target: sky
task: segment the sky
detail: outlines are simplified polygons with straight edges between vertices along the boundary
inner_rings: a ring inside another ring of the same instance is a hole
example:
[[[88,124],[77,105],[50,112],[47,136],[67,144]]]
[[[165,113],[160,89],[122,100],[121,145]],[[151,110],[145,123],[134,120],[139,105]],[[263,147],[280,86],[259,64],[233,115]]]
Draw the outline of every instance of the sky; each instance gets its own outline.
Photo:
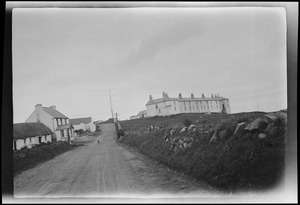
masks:
[[[12,50],[13,54],[13,105],[14,123],[24,122],[34,110],[37,103],[47,107],[55,105],[57,110],[70,118],[91,117],[95,120],[105,120],[111,117],[111,112],[109,91],[111,95],[113,112],[118,114],[119,119],[124,120],[145,109],[150,95],[154,98],[162,98],[162,92],[166,92],[171,97],[178,97],[179,92],[184,97],[190,97],[191,93],[200,98],[202,93],[208,97],[213,93],[230,99],[232,113],[258,111],[276,111],[287,108],[286,12],[283,8],[252,7],[215,8],[69,8],[18,8],[13,10]]]

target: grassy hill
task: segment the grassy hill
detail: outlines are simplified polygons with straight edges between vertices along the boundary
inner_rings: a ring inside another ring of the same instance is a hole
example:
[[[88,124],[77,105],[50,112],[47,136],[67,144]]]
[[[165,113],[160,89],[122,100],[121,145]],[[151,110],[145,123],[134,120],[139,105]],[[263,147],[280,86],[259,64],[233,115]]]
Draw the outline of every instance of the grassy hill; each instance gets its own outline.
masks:
[[[165,117],[157,117],[120,121],[121,127],[125,131],[125,135],[121,142],[137,148],[138,150],[152,158],[176,170],[184,172],[193,176],[197,179],[206,181],[217,188],[226,191],[259,190],[272,188],[278,184],[283,175],[285,160],[285,140],[286,124],[279,120],[271,123],[275,128],[269,132],[261,131],[267,133],[265,138],[259,138],[257,130],[251,131],[243,131],[239,133],[233,133],[235,126],[242,121],[248,124],[258,118],[263,118],[266,113],[262,112],[252,112],[250,113],[226,114],[182,114]],[[229,130],[228,137],[213,143],[210,140],[214,132],[220,128]],[[172,146],[173,141],[186,140],[193,139],[189,146],[181,149],[177,149]],[[200,131],[192,132],[181,132],[186,121],[190,121]],[[149,130],[150,125],[157,126],[157,129]]]

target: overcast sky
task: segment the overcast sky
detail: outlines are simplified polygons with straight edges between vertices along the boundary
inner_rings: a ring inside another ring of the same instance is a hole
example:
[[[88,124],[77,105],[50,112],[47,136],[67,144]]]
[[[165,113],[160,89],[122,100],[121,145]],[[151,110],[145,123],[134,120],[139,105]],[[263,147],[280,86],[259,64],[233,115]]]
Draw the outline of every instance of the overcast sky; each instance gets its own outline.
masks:
[[[58,110],[70,118],[85,117],[91,116],[95,120],[105,120],[111,117],[109,95],[109,89],[112,97],[113,110],[118,113],[120,119],[126,119],[144,109],[150,94],[155,98],[162,98],[162,92],[166,92],[171,97],[177,97],[179,92],[184,97],[189,97],[192,92],[198,98],[202,93],[209,96],[213,93],[230,99],[232,113],[256,111],[258,103],[260,111],[275,111],[287,108],[286,24],[285,10],[281,8],[245,8],[123,8],[63,9],[54,8],[48,9],[13,9],[13,98],[14,122],[24,122],[34,110],[35,103],[47,106],[56,105]]]

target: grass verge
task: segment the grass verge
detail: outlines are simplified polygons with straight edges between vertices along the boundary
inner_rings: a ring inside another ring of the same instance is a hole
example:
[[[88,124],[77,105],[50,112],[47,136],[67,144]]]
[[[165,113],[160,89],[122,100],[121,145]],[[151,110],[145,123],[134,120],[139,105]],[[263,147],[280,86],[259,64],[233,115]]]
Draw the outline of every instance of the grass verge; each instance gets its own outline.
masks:
[[[134,121],[138,123],[131,125],[129,121],[125,122],[120,122],[123,128],[128,134],[123,138],[121,142],[134,147],[144,154],[175,170],[183,172],[192,176],[199,180],[203,180],[213,186],[223,191],[228,192],[259,190],[264,190],[271,189],[279,183],[283,176],[285,167],[286,141],[283,130],[279,130],[267,138],[261,139],[255,137],[254,133],[248,132],[244,132],[234,136],[232,132],[230,138],[214,143],[210,143],[208,134],[198,133],[198,141],[194,143],[191,147],[181,150],[175,152],[166,145],[164,138],[166,130],[169,130],[172,126],[177,125],[184,119],[187,119],[187,114],[170,123],[170,119],[164,118],[165,122],[160,118],[160,124],[170,125],[149,133],[144,130],[151,125],[158,122],[153,119],[149,119],[142,121]],[[202,115],[202,122],[209,125],[214,125],[218,129],[224,126],[232,126],[231,120],[223,123],[225,118],[231,119],[227,116],[214,116],[211,115],[207,117]],[[247,113],[238,115],[239,118],[234,120],[236,124],[241,121],[253,119],[262,115],[261,113]],[[193,118],[193,124],[196,124],[195,120],[200,118]],[[141,129],[139,130],[136,124],[140,125]]]
[[[58,141],[60,142],[46,143],[41,144],[35,146],[30,149],[26,148],[20,149],[22,150],[17,150],[13,152],[13,158],[14,176],[16,176],[24,171],[34,167],[39,164],[43,162],[47,161],[53,158],[58,155],[82,145],[82,144],[75,143],[77,144],[71,144],[67,142],[66,142]]]

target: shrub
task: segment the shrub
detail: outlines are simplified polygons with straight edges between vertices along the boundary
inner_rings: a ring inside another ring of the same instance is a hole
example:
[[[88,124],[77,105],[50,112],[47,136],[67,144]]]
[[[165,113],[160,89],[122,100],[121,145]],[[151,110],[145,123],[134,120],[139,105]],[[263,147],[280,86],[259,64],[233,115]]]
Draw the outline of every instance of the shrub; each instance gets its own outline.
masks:
[[[186,127],[189,127],[192,123],[192,121],[188,119],[186,119],[183,121],[183,125]]]

